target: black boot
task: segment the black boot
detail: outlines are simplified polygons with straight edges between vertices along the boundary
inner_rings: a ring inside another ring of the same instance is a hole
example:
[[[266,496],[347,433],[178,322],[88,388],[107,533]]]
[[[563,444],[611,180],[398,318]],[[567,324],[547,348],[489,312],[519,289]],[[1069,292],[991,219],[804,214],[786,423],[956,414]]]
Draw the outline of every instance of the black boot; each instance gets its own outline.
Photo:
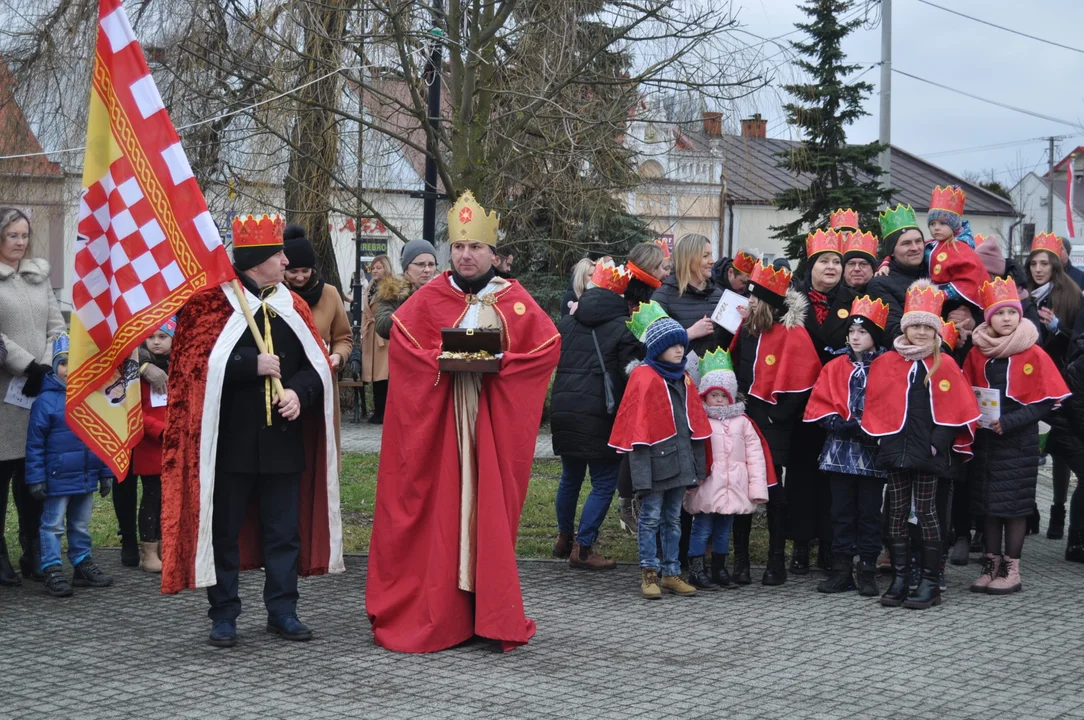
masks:
[[[859,595],[867,597],[874,597],[880,595],[876,581],[876,560],[872,561],[860,561],[857,572],[857,583],[859,590]]]
[[[1026,528],[1026,535],[1040,534],[1040,525],[1041,519],[1039,511],[1036,505],[1033,510],[1032,514],[1028,516]],[[1064,514],[1064,507],[1062,511]]]
[[[732,532],[734,553],[734,559],[732,580],[735,585],[751,585],[749,549],[751,516],[741,516],[735,519]]]
[[[908,582],[907,569],[909,554],[909,538],[892,538],[889,544],[889,551],[893,568],[893,579],[888,589],[881,597],[880,601],[883,606],[898,607],[907,599],[908,591]]]
[[[1066,509],[1064,505],[1051,505],[1050,518],[1047,533],[1047,539],[1061,539],[1064,534],[1064,527],[1066,515]]]
[[[714,582],[706,570],[705,565],[704,555],[688,556],[688,563],[689,566],[688,579],[689,584],[698,589],[713,591],[718,589],[718,585]]]
[[[73,595],[73,590],[71,585],[64,575],[62,565],[50,565],[43,574],[45,587],[46,591],[53,597],[60,598],[69,597]]]
[[[727,558],[727,554],[713,554],[711,561],[711,579],[719,588],[731,588],[735,587],[731,577],[726,568]]]
[[[794,541],[791,563],[789,568],[790,572],[796,575],[804,575],[809,573],[809,562],[810,550],[808,542],[800,541]]]
[[[1068,539],[1065,554],[1065,560],[1071,562],[1080,563],[1084,563],[1084,532],[1078,531],[1071,524],[1068,534]]]
[[[113,585],[113,579],[109,576],[105,575],[89,556],[73,568],[73,585],[83,587],[106,587]]]
[[[924,609],[941,604],[941,595],[938,581],[938,577],[943,548],[940,541],[934,542],[924,542],[921,550],[922,563],[921,578],[918,588],[912,591],[904,603],[904,607],[915,609]]]
[[[853,557],[845,555],[837,555],[832,557],[832,570],[830,576],[816,586],[818,592],[831,594],[853,590],[855,585],[852,569]]]
[[[780,504],[775,504],[769,499],[768,508],[769,552],[767,566],[762,578],[762,585],[769,586],[776,586],[784,584],[787,578],[785,555],[785,524],[784,507]]]
[[[28,540],[23,546],[23,553],[20,557],[19,562],[21,574],[26,579],[31,579],[35,581],[44,581],[45,576],[41,569],[40,548],[40,539],[35,537]]]
[[[976,530],[972,537],[969,549],[969,554],[985,554],[985,547],[984,534],[982,530]]]
[[[910,589],[916,589],[920,583],[922,564],[921,550],[917,548],[912,548],[909,559],[908,566],[908,584]]]
[[[2,535],[2,528],[0,528],[0,586],[17,586],[21,585],[21,580],[11,565],[8,554],[6,542]]]
[[[138,567],[140,563],[139,547],[134,533],[125,533],[121,535],[121,562],[124,567]]]
[[[833,572],[835,556],[829,553],[827,545],[821,543],[818,547],[816,564],[818,568],[826,572],[831,573]]]

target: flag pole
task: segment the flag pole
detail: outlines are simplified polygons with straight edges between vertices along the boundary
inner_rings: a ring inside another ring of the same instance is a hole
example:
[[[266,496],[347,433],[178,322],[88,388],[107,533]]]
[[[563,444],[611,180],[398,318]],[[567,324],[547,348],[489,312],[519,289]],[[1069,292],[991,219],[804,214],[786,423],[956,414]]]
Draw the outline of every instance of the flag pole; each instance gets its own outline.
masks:
[[[258,349],[259,353],[264,354],[268,352],[263,337],[260,333],[255,321],[253,314],[238,280],[235,278],[230,281],[231,286],[238,300]],[[271,380],[274,393],[279,397],[280,401],[285,401],[285,392],[280,379],[272,377]]]

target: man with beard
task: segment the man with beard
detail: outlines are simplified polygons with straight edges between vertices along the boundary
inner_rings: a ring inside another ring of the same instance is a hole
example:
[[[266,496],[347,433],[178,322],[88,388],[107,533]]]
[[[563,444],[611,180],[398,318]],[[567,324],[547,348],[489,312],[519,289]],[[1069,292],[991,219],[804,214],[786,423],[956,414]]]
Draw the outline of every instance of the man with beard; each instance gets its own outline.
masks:
[[[880,299],[889,305],[889,315],[884,336],[885,347],[890,347],[894,339],[901,333],[900,324],[904,309],[906,292],[912,283],[927,275],[924,261],[925,243],[912,206],[897,205],[896,209],[888,209],[879,216],[881,225],[883,250],[889,261],[887,274],[874,277],[868,284],[867,292],[874,299]]]
[[[724,257],[718,261],[713,269],[713,276],[717,286],[724,289],[728,289],[742,296],[749,297],[748,286],[751,273],[758,263],[758,259],[750,253],[739,250],[733,259]]]

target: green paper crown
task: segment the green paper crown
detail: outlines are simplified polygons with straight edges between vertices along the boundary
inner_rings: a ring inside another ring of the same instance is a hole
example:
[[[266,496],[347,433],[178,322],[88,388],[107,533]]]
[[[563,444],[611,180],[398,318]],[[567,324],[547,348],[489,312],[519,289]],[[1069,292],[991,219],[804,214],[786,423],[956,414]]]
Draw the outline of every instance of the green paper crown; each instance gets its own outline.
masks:
[[[698,368],[700,376],[703,377],[709,373],[715,371],[725,371],[734,372],[731,355],[729,351],[721,349],[716,349],[705,354],[699,361]]]
[[[913,207],[909,205],[898,204],[895,209],[887,209],[879,215],[881,230],[881,237],[885,238],[895,232],[912,228],[918,229],[919,228]]]
[[[640,342],[644,342],[644,337],[651,324],[661,319],[669,317],[661,305],[654,301],[646,303],[640,303],[639,307],[632,315],[630,319],[626,324],[630,331]]]

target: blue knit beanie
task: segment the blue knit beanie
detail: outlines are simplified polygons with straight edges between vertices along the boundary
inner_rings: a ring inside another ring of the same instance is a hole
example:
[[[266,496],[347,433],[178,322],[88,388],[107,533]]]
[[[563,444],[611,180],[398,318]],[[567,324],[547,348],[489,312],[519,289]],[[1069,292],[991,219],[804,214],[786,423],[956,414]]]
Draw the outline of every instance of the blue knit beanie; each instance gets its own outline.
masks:
[[[647,357],[653,360],[672,346],[680,345],[688,349],[689,339],[686,330],[677,322],[670,318],[661,318],[650,325],[644,337]]]
[[[950,226],[955,234],[959,234],[962,227],[962,218],[955,213],[947,210],[935,209],[931,209],[928,213],[928,224],[938,220]]]

